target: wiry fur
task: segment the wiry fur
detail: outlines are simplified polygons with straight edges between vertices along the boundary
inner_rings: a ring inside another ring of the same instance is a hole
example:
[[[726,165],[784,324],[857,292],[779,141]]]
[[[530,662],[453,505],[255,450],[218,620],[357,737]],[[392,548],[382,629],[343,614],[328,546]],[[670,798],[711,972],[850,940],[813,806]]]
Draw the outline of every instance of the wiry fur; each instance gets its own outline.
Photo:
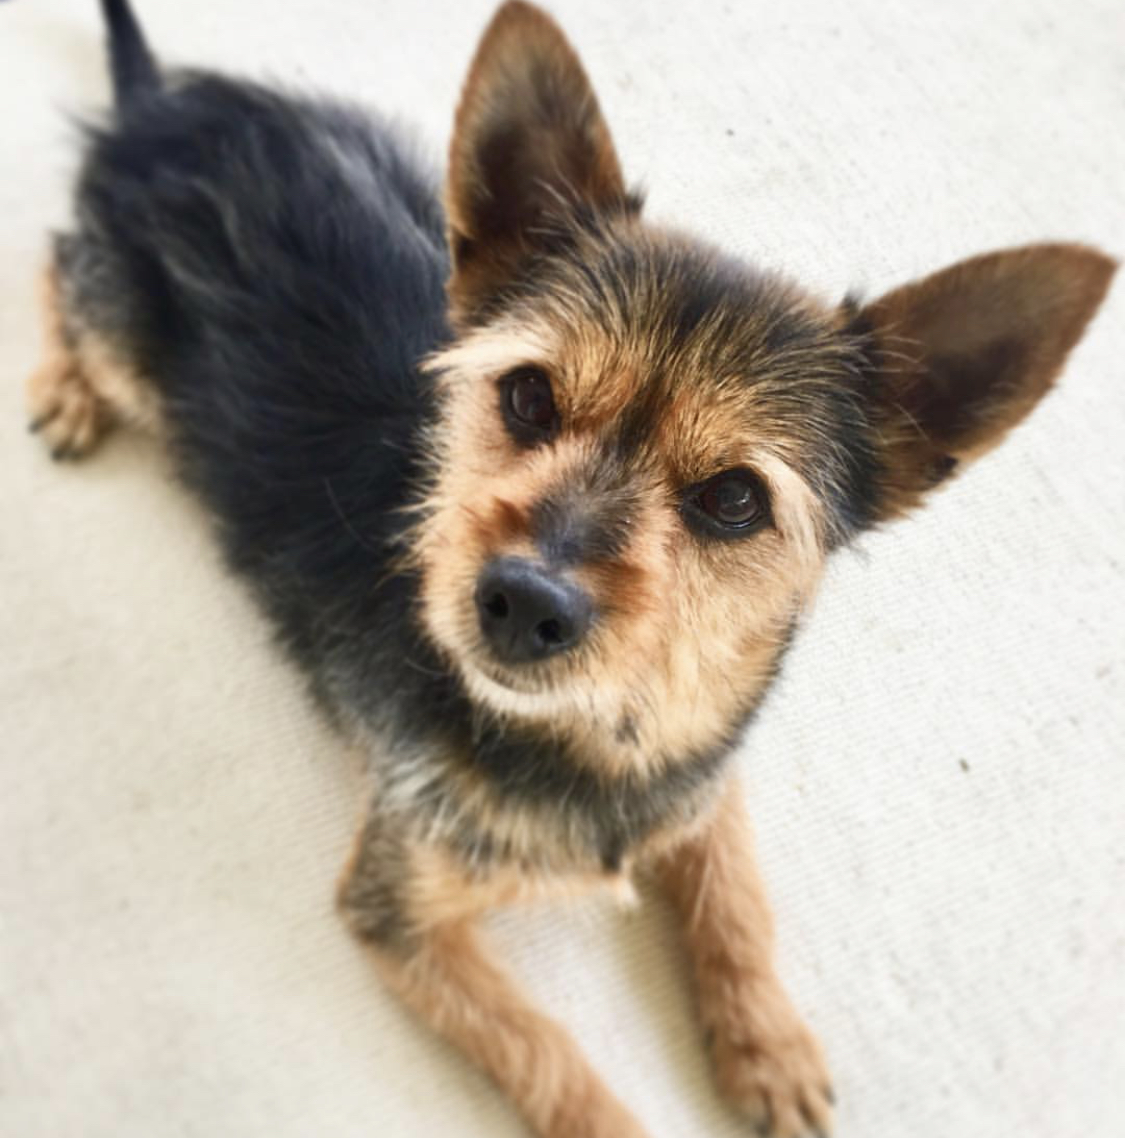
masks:
[[[929,489],[1000,439],[1044,394],[1108,287],[1113,262],[1079,246],[1042,246],[971,261],[862,307],[825,305],[789,282],[642,220],[579,59],[547,16],[518,0],[502,6],[476,54],[458,112],[442,211],[434,178],[390,127],[353,108],[198,72],[160,73],[126,4],[106,1],[118,107],[107,125],[91,129],[76,193],[76,229],[56,239],[46,289],[47,355],[30,388],[34,423],[59,458],[86,452],[114,414],[159,431],[213,516],[231,566],[251,585],[284,644],[340,726],[366,743],[376,792],[339,890],[342,910],[402,998],[498,1080],[540,1134],[611,1138],[642,1134],[562,1031],[534,1011],[488,959],[470,924],[488,906],[606,886],[625,894],[634,867],[656,864],[683,914],[721,1087],[758,1122],[785,1138],[828,1127],[830,1094],[820,1050],[783,993],[772,966],[769,912],[755,874],[728,759],[770,684],[830,552],[870,525],[915,506]],[[574,650],[516,668],[495,658],[478,619],[473,590],[485,564],[519,556],[583,591],[596,616]],[[761,524],[744,533],[715,528],[693,505],[710,478],[731,468],[748,472],[763,493]],[[505,376],[531,366],[549,380],[559,430],[537,446],[505,425]]]

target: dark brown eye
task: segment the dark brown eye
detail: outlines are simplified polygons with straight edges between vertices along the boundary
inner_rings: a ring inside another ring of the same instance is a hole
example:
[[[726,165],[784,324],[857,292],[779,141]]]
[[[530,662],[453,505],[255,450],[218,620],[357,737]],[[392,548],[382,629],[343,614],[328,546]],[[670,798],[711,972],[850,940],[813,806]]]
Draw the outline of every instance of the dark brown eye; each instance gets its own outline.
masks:
[[[685,503],[685,515],[696,527],[720,536],[742,536],[755,531],[769,520],[769,498],[761,479],[752,471],[745,469],[735,469],[723,473],[689,490]]]
[[[732,473],[711,481],[699,495],[699,501],[705,513],[726,525],[740,527],[753,522],[761,512],[761,506],[756,485],[739,473]]]
[[[510,372],[502,381],[503,412],[509,429],[518,441],[527,445],[547,439],[557,431],[558,419],[549,378],[542,370],[529,367]]]

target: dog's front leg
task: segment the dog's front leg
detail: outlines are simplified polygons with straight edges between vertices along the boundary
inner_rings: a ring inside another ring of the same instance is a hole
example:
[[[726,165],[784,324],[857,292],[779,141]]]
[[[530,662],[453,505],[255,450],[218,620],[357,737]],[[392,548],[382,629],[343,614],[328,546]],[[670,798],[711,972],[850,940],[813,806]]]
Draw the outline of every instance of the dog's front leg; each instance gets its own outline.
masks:
[[[647,1138],[642,1127],[601,1082],[569,1033],[535,1009],[488,954],[474,925],[475,917],[496,898],[487,881],[459,871],[449,856],[433,847],[411,843],[392,822],[373,815],[362,830],[340,886],[340,905],[355,933],[373,949],[381,974],[409,1007],[492,1078],[510,1098],[534,1130],[545,1138]]]
[[[756,869],[749,824],[737,782],[732,779],[724,790],[716,812],[708,826],[658,861],[658,874],[683,918],[697,982],[700,1015],[713,1055],[720,1090],[755,1121],[761,1133],[787,1138],[828,1132],[832,1094],[820,1046],[796,1012],[777,975],[773,959],[773,922],[762,883]]]

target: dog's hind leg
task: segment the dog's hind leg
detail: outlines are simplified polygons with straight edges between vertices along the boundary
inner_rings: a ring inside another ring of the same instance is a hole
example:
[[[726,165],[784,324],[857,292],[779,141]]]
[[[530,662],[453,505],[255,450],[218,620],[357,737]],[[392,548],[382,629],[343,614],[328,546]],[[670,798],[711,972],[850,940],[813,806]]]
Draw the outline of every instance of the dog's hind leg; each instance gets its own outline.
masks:
[[[31,431],[39,433],[54,458],[78,458],[91,451],[113,421],[128,421],[153,429],[160,423],[155,392],[109,336],[83,317],[72,299],[66,278],[66,258],[60,255],[68,239],[62,237],[42,275],[41,298],[44,356],[27,384]]]
[[[51,454],[58,459],[82,455],[92,449],[107,425],[110,410],[84,374],[78,355],[76,334],[69,326],[63,309],[58,262],[53,258],[42,274],[41,289],[42,324],[44,339],[43,358],[29,380],[28,393],[31,431],[40,433]]]

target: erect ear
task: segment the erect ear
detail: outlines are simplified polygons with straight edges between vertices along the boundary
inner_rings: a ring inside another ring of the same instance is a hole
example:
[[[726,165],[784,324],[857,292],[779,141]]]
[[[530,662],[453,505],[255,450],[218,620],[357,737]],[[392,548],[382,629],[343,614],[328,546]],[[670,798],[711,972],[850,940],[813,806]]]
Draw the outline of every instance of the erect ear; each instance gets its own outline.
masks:
[[[580,60],[556,24],[543,11],[521,0],[511,0],[500,7],[482,38],[465,83],[455,121],[445,196],[453,270],[449,288],[454,320],[461,321],[513,279],[523,258],[544,246],[551,232],[575,209],[614,210],[637,208],[626,192],[611,138]]]
[[[1096,250],[1071,244],[1045,244],[978,256],[891,292],[859,312],[858,325],[870,338],[867,355],[874,369],[874,419],[881,451],[882,481],[877,520],[893,517],[918,504],[923,494],[958,468],[994,447],[1042,399],[1104,297],[1115,270],[1115,262]]]

